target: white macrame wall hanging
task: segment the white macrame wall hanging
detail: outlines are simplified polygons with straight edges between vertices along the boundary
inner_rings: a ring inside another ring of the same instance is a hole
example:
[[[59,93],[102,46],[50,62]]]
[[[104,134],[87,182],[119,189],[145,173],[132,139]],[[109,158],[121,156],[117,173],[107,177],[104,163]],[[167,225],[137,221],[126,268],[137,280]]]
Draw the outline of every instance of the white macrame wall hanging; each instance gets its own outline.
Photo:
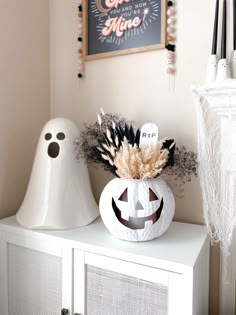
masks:
[[[212,241],[219,243],[224,253],[228,253],[232,238],[236,222],[236,80],[229,79],[223,82],[215,83],[202,87],[193,89],[197,115],[198,129],[198,145],[199,167],[199,177],[202,191],[204,219]]]

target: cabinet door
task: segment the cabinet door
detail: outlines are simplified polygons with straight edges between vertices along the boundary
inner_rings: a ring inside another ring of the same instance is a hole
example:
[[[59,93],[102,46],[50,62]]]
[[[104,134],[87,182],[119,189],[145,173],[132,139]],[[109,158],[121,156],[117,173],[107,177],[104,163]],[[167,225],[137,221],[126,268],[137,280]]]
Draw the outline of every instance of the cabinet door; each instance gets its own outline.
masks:
[[[176,291],[176,296],[173,300],[174,305],[170,305],[175,290],[172,285],[174,281],[176,288],[181,282],[181,275],[176,274],[170,275],[169,272],[121,260],[90,253],[85,253],[75,250],[75,259],[74,266],[75,270],[74,287],[74,310],[81,315],[155,315],[186,314],[184,313],[178,313],[180,302]]]
[[[0,308],[0,314],[9,315],[17,315],[21,314],[28,315],[56,315],[60,314],[62,308],[67,308],[69,311],[71,307],[71,289],[72,251],[62,247],[58,242],[34,236],[24,236],[6,232],[0,232],[0,250],[1,254],[0,271]]]

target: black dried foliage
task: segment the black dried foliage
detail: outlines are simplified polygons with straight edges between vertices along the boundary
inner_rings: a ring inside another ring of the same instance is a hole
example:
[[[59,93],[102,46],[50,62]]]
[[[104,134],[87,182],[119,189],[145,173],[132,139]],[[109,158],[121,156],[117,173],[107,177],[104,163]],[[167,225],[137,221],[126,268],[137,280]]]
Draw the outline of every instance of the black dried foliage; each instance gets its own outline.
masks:
[[[130,144],[134,145],[139,143],[140,133],[139,129],[135,131],[133,127],[130,122],[125,118],[124,118],[119,115],[109,113],[101,116],[102,120],[101,126],[98,122],[91,124],[85,124],[80,136],[75,142],[76,150],[76,157],[78,160],[82,159],[86,161],[87,164],[93,164],[102,166],[106,170],[117,176],[115,172],[117,167],[111,165],[105,160],[102,158],[101,153],[98,149],[98,146],[102,147],[102,144],[107,144],[109,147],[110,143],[106,135],[107,129],[110,131],[111,136],[113,145],[118,151],[125,136]],[[117,146],[116,139],[116,135],[118,140],[118,144]],[[104,152],[108,153],[103,147]]]
[[[164,168],[169,167],[167,166],[171,166],[172,167],[175,163],[175,151],[176,145],[174,143],[174,139],[168,139],[163,142],[162,149],[167,149],[169,152],[168,162],[166,164]]]
[[[191,151],[188,151],[185,146],[180,146],[182,147],[177,147],[175,148],[174,159],[174,165],[170,167],[165,168],[165,170],[163,170],[163,175],[168,178],[169,177],[173,178],[170,180],[174,180],[175,184],[174,185],[176,193],[181,199],[183,196],[183,191],[184,193],[183,187],[186,183],[191,181],[191,176],[193,175],[197,177],[198,162],[197,161],[197,154]]]
[[[134,128],[130,121],[116,114],[107,113],[109,114],[102,115],[100,123],[96,122],[92,124],[85,124],[80,136],[75,142],[76,156],[78,160],[83,159],[88,164],[100,165],[107,171],[109,171],[116,176],[116,166],[111,164],[108,160],[103,158],[102,155],[114,162],[114,156],[109,148],[114,147],[114,152],[118,152],[125,137],[129,144],[139,146],[140,134],[140,130]],[[196,153],[187,150],[184,146],[176,147],[173,139],[166,139],[163,143],[162,148],[169,150],[169,155],[168,160],[162,171],[160,176],[163,176],[169,183],[172,187],[174,181],[174,189],[178,197],[183,197],[183,188],[184,184],[191,181],[191,176],[193,175],[197,176],[197,170],[198,166]]]

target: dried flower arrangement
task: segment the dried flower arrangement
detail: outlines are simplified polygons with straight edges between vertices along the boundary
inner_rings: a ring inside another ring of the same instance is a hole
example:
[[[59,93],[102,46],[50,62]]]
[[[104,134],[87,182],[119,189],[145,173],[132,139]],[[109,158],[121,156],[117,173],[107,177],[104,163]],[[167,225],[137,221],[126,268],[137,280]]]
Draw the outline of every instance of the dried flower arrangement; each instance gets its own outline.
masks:
[[[187,151],[185,147],[177,147],[173,139],[161,139],[153,146],[140,146],[140,129],[136,129],[131,122],[124,118],[114,114],[105,114],[101,108],[101,114],[98,114],[98,121],[91,125],[86,125],[79,138],[76,142],[76,147],[77,159],[83,158],[88,164],[92,163],[100,165],[106,170],[121,178],[132,179],[152,179],[161,175],[168,176],[174,176],[175,181],[181,181],[182,184],[191,180],[191,175],[197,175],[197,157],[195,153]]]

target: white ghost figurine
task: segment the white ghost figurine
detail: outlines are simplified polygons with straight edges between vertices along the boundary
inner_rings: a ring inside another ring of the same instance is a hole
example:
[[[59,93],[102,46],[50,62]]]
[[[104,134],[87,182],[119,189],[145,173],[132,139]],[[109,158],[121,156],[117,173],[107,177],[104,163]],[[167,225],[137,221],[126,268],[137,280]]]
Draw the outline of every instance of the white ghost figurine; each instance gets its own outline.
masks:
[[[56,118],[47,122],[42,131],[39,140],[31,175],[26,194],[22,204],[16,216],[17,221],[22,225],[28,228],[43,229],[68,229],[87,225],[95,219],[99,215],[98,208],[92,193],[87,169],[84,163],[76,159],[74,142],[79,136],[79,131],[76,125],[72,121],[62,118]]]
[[[217,55],[210,55],[208,60],[207,69],[206,83],[210,83],[215,82],[217,74],[218,60],[218,59]]]
[[[226,79],[231,78],[230,69],[227,59],[220,59],[218,63],[217,72],[216,81],[221,82],[219,81],[224,81]]]

